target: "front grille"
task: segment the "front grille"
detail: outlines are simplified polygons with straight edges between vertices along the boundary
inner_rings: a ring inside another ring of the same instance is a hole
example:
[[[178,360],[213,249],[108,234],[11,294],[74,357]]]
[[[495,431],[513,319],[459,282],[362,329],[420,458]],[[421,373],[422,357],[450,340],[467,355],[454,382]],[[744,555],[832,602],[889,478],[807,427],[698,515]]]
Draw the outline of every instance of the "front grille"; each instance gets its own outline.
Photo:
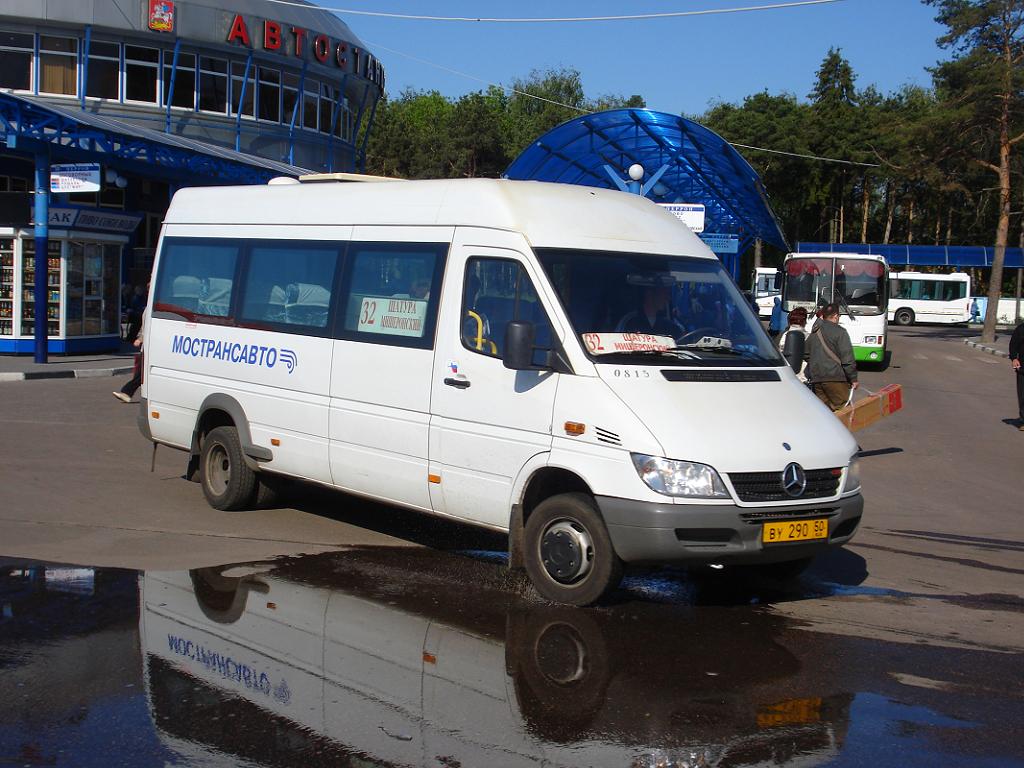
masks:
[[[840,469],[826,468],[805,471],[807,484],[803,494],[797,497],[788,495],[782,486],[782,472],[754,472],[729,474],[729,478],[740,500],[747,502],[764,502],[787,501],[832,497],[837,494],[841,473]]]
[[[837,516],[840,510],[837,508],[826,507],[807,510],[795,511],[785,508],[766,508],[753,512],[740,514],[740,518],[746,523],[753,525],[759,525],[764,522],[787,520],[813,519],[825,517],[832,518]]]

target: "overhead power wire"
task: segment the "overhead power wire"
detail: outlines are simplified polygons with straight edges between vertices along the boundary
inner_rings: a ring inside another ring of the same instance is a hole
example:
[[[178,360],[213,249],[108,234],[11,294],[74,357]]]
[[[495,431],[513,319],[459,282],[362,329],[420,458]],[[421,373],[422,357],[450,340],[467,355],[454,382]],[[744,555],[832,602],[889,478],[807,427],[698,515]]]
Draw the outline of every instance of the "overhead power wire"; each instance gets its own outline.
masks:
[[[519,95],[578,112],[582,114],[593,114],[593,111],[527,92],[514,87],[492,82],[486,79],[397,50],[366,39],[365,43],[376,48],[440,70],[448,72],[477,82]],[[854,161],[807,154],[797,153],[760,147],[732,142],[727,142],[733,147],[805,159],[866,167],[880,167],[880,164]]]
[[[405,20],[443,22],[510,23],[567,23],[613,21],[636,21],[751,12],[837,3],[844,0],[792,0],[772,4],[700,10],[580,17],[476,17],[438,16],[361,10],[349,8],[337,8],[319,6],[324,10],[343,14]],[[268,1],[282,5],[308,8],[310,4],[296,0],[270,0]]]

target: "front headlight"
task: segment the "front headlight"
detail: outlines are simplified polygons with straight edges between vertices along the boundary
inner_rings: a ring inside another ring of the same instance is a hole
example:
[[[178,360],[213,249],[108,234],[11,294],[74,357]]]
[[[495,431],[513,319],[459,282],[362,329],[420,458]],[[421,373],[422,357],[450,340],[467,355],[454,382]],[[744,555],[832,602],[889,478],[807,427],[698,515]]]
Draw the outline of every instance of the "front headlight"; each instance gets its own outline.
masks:
[[[685,461],[680,461],[640,454],[631,454],[632,461],[639,475],[650,488],[659,493],[671,496],[695,498],[728,498],[729,494],[716,470],[708,465]]]
[[[861,486],[860,475],[860,459],[855,456],[851,458],[850,464],[847,470],[842,492],[844,494],[859,490]]]

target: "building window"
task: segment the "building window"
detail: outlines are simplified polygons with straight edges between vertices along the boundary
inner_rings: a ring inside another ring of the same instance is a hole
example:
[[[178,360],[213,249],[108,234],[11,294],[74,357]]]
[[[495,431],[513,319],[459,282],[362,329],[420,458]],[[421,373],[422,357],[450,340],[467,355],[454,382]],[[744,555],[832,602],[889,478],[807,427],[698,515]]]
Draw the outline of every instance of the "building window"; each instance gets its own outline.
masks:
[[[280,122],[281,106],[281,74],[279,70],[270,69],[259,66],[259,85],[258,108],[259,119],[274,122]]]
[[[32,90],[32,66],[34,51],[34,36],[30,33],[19,33],[0,30],[0,88],[7,88],[28,91]]]
[[[228,87],[227,64],[225,60],[204,57],[200,57],[199,100],[199,110],[223,114],[227,112]]]
[[[347,140],[348,134],[349,114],[348,102],[342,95],[339,88],[339,100],[336,108],[338,113],[335,126],[335,136],[343,140]]]
[[[282,122],[291,125],[296,108],[298,107],[299,113],[294,115],[295,118],[294,125],[301,125],[301,105],[298,100],[298,91],[300,79],[298,75],[285,72],[283,76],[282,107]]]
[[[41,93],[77,96],[78,46],[78,39],[41,35],[39,56],[40,70],[39,90]]]
[[[85,89],[87,97],[115,100],[120,99],[120,46],[116,43],[97,41],[92,41],[89,46]]]
[[[173,107],[178,107],[188,109],[195,109],[196,59],[195,54],[179,52],[176,73],[174,77]],[[173,52],[164,52],[163,104],[166,105],[171,102],[171,95],[170,88],[174,69],[173,64]]]
[[[255,84],[254,77],[255,67],[250,67],[247,82],[245,78],[246,66],[244,62],[231,62],[231,99],[229,107],[231,115],[238,114],[239,99],[242,99],[241,114],[250,117],[254,117],[255,91]],[[242,93],[243,89],[243,82],[245,82],[244,97]]]
[[[320,113],[320,121],[319,130],[323,133],[330,133],[334,116],[334,87],[324,82],[321,86]]]
[[[316,131],[318,127],[318,97],[320,85],[318,81],[307,79],[304,84],[303,95],[303,112],[301,125],[310,130]]]
[[[124,91],[126,101],[132,101],[150,103],[157,103],[158,96],[159,62],[159,50],[136,46],[125,45],[125,82]]]

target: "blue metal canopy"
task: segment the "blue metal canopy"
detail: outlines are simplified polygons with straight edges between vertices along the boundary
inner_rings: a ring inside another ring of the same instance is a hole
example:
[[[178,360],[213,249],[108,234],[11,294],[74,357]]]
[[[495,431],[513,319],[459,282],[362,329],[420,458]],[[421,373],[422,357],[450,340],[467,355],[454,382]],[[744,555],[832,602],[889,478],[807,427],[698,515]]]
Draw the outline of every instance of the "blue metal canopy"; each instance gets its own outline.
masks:
[[[941,266],[991,268],[996,248],[988,246],[946,246],[891,244],[839,244],[804,242],[797,242],[797,252],[812,253],[825,252],[875,254],[883,256],[891,266]],[[1004,261],[1004,268],[1024,268],[1024,251],[1020,248],[1006,247]]]
[[[102,162],[128,170],[134,170],[148,177],[193,184],[261,184],[276,176],[299,176],[310,172],[302,168],[176,135],[152,130],[127,122],[81,110],[61,108],[34,98],[0,91],[0,146],[30,154],[45,149],[54,160]]]
[[[514,160],[505,173],[508,178],[567,183],[615,189],[618,185],[611,179],[605,166],[610,166],[622,178],[633,164],[642,164],[648,178],[664,169],[663,173],[646,195],[655,202],[703,203],[706,211],[705,231],[739,235],[741,252],[755,237],[785,250],[787,243],[768,201],[759,176],[737,151],[718,134],[694,122],[675,115],[643,109],[619,109],[584,115],[559,125],[535,141]]]

